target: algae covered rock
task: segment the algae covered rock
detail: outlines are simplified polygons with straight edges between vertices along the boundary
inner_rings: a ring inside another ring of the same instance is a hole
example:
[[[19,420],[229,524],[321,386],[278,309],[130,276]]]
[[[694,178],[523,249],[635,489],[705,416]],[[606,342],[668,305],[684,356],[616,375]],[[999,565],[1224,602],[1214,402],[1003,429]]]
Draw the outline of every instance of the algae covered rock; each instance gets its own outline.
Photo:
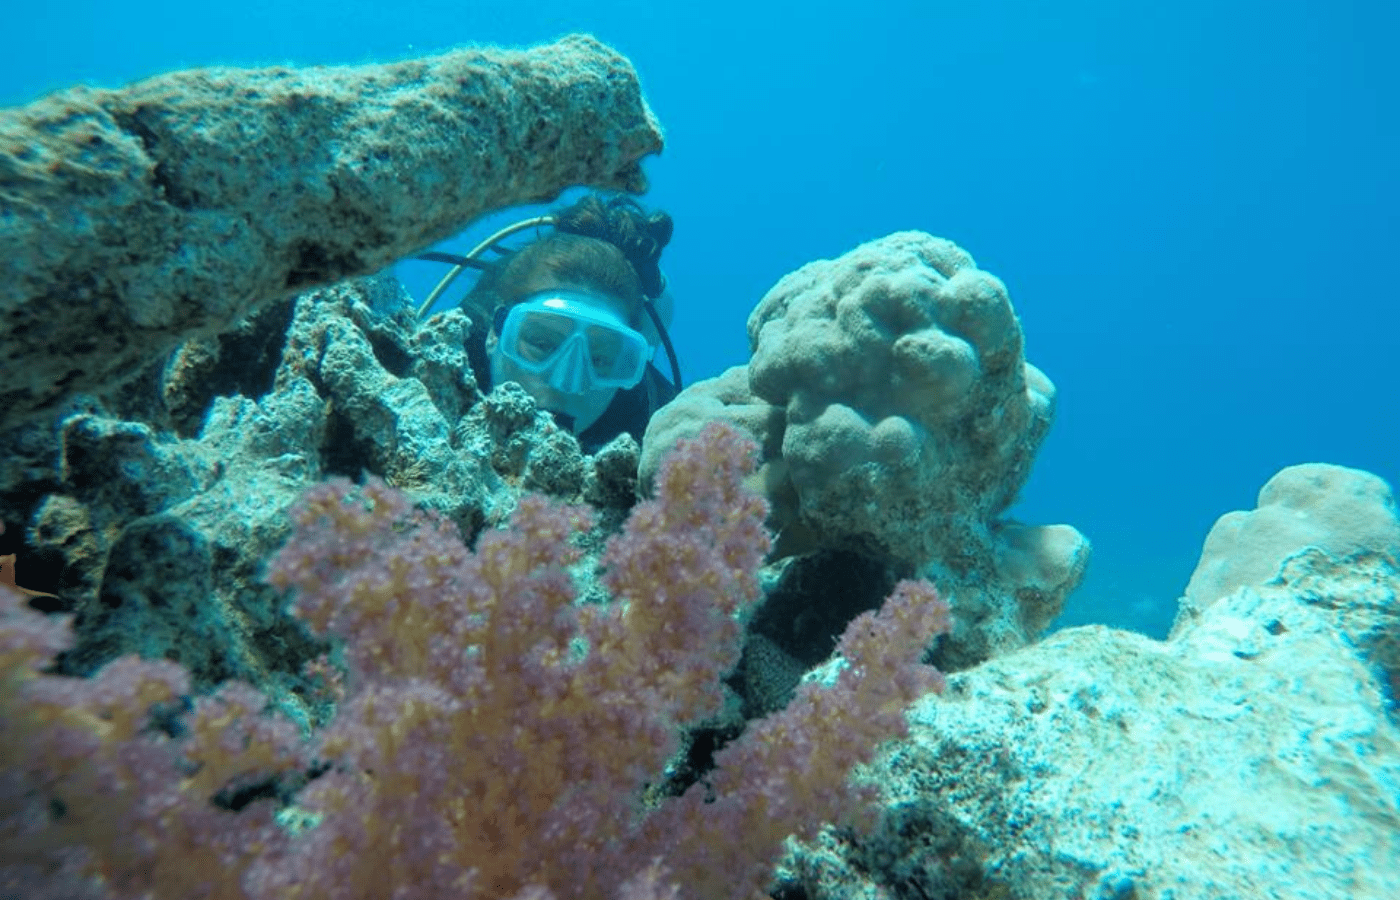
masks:
[[[638,161],[661,148],[661,134],[628,60],[592,38],[577,35],[528,50],[470,49],[386,64],[336,67],[190,70],[157,76],[118,90],[69,89],[0,113],[0,259],[4,275],[0,280],[0,431],[62,403],[72,393],[109,388],[172,350],[180,340],[226,330],[267,302],[348,277],[371,274],[465,228],[477,216],[505,206],[548,200],[575,184],[640,192],[646,185]]]
[[[794,853],[785,872],[789,888],[815,900],[912,896],[981,896],[1021,900],[1096,898],[1253,900],[1257,898],[1388,900],[1400,894],[1400,686],[1400,568],[1385,544],[1397,524],[1394,507],[1365,472],[1301,467],[1280,472],[1261,495],[1259,519],[1271,518],[1284,497],[1307,496],[1309,509],[1349,508],[1356,518],[1333,520],[1354,537],[1361,522],[1377,526],[1361,544],[1323,550],[1305,528],[1270,548],[1284,554],[1264,577],[1238,586],[1184,618],[1166,642],[1097,625],[1070,629],[951,677],[944,696],[927,698],[912,710],[910,739],[891,747],[870,774],[884,783],[886,803],[878,827],[864,834],[828,830],[819,841]],[[1243,572],[1258,564],[1257,547],[1243,540],[1226,544],[1214,532],[1194,585],[1234,560]]]

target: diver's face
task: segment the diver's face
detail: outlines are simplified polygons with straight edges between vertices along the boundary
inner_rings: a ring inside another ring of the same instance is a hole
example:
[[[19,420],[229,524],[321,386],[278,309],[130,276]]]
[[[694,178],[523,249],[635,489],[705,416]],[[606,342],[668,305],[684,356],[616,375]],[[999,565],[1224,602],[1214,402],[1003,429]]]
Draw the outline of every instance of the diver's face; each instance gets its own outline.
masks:
[[[512,356],[534,363],[543,361],[574,332],[574,323],[563,316],[552,323],[547,317],[536,321],[527,337],[517,341],[512,355],[502,352],[500,335],[493,329],[486,339],[486,349],[490,359],[493,385],[515,380],[531,395],[542,409],[567,417],[575,434],[581,434],[600,418],[616,396],[617,387],[609,387],[590,390],[566,391],[551,384],[547,373],[524,369]],[[581,291],[571,297],[574,303],[582,302],[593,308],[611,314],[624,324],[628,319],[628,305],[622,300],[604,295]]]

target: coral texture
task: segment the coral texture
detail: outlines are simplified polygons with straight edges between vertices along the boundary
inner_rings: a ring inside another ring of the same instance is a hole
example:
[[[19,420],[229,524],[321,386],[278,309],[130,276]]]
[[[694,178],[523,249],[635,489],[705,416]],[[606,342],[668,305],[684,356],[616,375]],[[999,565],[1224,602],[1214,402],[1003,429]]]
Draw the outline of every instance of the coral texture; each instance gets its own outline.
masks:
[[[661,149],[661,133],[627,60],[590,37],[573,36],[530,50],[473,49],[389,64],[334,68],[204,69],[160,75],[119,90],[70,89],[0,114],[0,254],[4,275],[0,280],[0,430],[79,392],[108,387],[170,351],[178,340],[228,328],[267,301],[320,284],[371,273],[450,235],[484,212],[520,203],[546,201],[573,184],[637,191],[646,188],[638,160]]]
[[[7,733],[0,784],[0,888],[26,896],[349,898],[417,897],[742,898],[763,890],[786,836],[814,837],[821,822],[860,816],[870,792],[846,788],[851,768],[870,759],[880,741],[903,734],[906,705],[943,684],[937,671],[917,663],[929,641],[948,626],[947,607],[925,582],[902,582],[883,609],[855,618],[838,648],[845,661],[833,685],[805,684],[791,704],[716,754],[717,769],[678,798],[643,801],[643,786],[660,778],[678,747],[678,726],[712,714],[720,703],[719,680],[738,660],[742,613],[758,596],[757,568],[767,547],[763,501],[742,486],[754,449],[736,430],[717,424],[677,448],[658,474],[656,499],[638,506],[602,558],[609,603],[579,604],[570,574],[582,511],[524,497],[506,529],[486,532],[470,553],[446,518],[414,509],[402,494],[375,480],[358,490],[342,480],[312,490],[295,507],[296,533],[269,569],[272,582],[295,590],[298,613],[344,639],[345,680],[327,685],[342,694],[335,721],[311,743],[298,742],[284,721],[256,715],[262,699],[248,688],[230,684],[183,717],[176,702],[188,690],[178,666],[122,658],[88,681],[34,674],[42,659],[62,645],[62,634],[19,607],[18,595],[5,590],[0,631],[0,716]],[[296,796],[297,811],[312,824],[296,835],[272,822],[272,803],[256,800],[235,814],[236,796],[269,783],[289,792],[314,758],[324,766]]]
[[[24,503],[8,516],[29,521],[28,545],[35,554],[66,558],[59,607],[75,613],[76,645],[63,655],[63,672],[85,675],[124,653],[171,659],[186,667],[196,690],[207,690],[227,678],[243,680],[293,706],[304,696],[299,671],[321,648],[258,578],[263,562],[289,535],[288,507],[304,489],[329,475],[370,471],[456,522],[468,536],[504,518],[525,489],[572,501],[604,486],[570,436],[561,433],[518,387],[481,398],[461,350],[466,319],[456,310],[419,321],[399,282],[388,276],[346,280],[272,305],[230,335],[185,345],[165,364],[106,408],[93,404],[66,417],[29,455],[49,464],[28,477],[49,489],[37,498],[21,484],[0,486],[0,499]],[[613,531],[635,498],[630,475],[610,474],[613,509],[603,511]],[[27,581],[39,569],[31,563],[21,570]],[[249,346],[265,348],[253,358],[241,351]]]
[[[1305,546],[1314,546],[1339,557],[1362,550],[1375,550],[1400,560],[1400,525],[1391,488],[1384,480],[1368,472],[1329,464],[1315,463],[1286,467],[1267,482],[1259,492],[1256,510],[1230,512],[1219,518],[1206,538],[1198,565],[1186,589],[1174,631],[1184,627],[1208,605],[1242,587],[1263,584],[1275,575],[1286,557]]]
[[[759,303],[747,321],[753,356],[747,367],[747,387],[755,400],[781,411],[777,434],[763,436],[774,443],[785,491],[776,491],[780,524],[813,533],[821,544],[857,541],[912,565],[950,556],[949,545],[985,545],[985,522],[1008,506],[1029,473],[1031,460],[1051,421],[1054,393],[1051,382],[1023,360],[1021,334],[1004,287],[953,243],[908,231],[860,246],[837,260],[812,262],[783,278]],[[648,434],[664,449],[666,421],[659,421]]]

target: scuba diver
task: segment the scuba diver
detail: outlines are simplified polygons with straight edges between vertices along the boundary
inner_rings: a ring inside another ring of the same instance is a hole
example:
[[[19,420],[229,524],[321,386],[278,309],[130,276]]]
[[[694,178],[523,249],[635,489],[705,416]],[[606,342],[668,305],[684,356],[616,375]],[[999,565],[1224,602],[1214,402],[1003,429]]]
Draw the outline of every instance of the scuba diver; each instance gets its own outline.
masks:
[[[482,274],[460,304],[473,323],[467,345],[468,357],[483,393],[506,381],[517,381],[559,425],[576,435],[584,451],[592,453],[624,431],[640,442],[650,416],[679,392],[681,381],[677,359],[666,329],[674,308],[658,261],[672,234],[672,220],[664,211],[649,214],[631,198],[589,196],[551,215],[524,220],[494,233],[464,257],[432,251],[416,258],[455,264],[418,310],[423,316],[464,268],[477,268]],[[553,230],[519,249],[507,249],[500,241],[520,231],[548,226]],[[651,362],[658,345],[667,353],[673,377],[669,383]],[[499,255],[490,261],[480,258],[488,251]]]

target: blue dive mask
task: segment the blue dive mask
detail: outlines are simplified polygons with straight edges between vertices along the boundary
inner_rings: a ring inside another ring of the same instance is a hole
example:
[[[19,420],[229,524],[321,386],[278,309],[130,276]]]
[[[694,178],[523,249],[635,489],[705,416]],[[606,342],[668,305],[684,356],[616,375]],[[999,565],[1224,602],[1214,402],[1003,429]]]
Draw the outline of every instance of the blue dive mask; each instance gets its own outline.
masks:
[[[549,291],[536,294],[509,308],[500,324],[499,352],[522,371],[530,373],[562,394],[582,394],[597,390],[629,388],[639,383],[653,352],[645,337],[600,303],[595,295],[574,291]]]

